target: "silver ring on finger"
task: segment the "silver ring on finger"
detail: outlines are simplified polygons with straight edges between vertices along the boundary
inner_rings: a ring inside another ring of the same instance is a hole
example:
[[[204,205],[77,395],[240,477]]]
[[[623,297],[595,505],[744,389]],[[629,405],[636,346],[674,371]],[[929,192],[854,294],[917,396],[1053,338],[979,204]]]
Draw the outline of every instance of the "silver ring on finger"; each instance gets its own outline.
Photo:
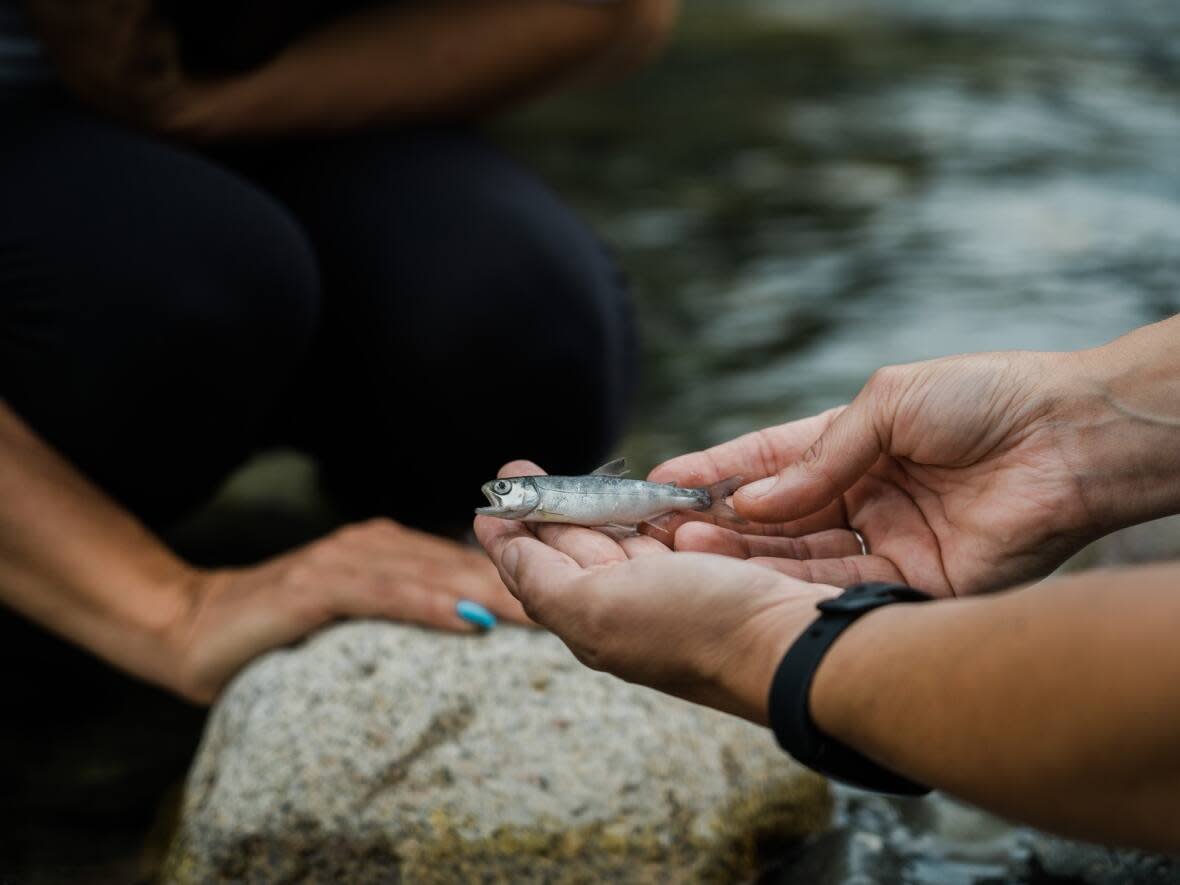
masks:
[[[856,538],[860,545],[861,551],[861,555],[866,556],[870,555],[869,547],[867,541],[861,533],[855,529],[850,529]]]

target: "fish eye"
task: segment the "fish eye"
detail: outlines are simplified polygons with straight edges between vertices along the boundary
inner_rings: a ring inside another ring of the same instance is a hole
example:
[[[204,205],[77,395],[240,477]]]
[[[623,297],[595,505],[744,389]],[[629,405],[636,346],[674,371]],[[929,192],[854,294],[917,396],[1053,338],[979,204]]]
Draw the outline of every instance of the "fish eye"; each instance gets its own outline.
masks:
[[[512,489],[512,484],[505,480],[499,480],[492,487],[494,492],[501,495],[506,494]]]

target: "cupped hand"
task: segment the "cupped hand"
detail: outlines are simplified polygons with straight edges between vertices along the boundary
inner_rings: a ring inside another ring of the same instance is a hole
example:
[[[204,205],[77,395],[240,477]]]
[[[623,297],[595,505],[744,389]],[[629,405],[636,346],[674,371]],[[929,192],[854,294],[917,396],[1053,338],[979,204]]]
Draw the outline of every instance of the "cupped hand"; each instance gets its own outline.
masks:
[[[742,558],[804,580],[845,586],[864,580],[900,581],[939,595],[959,595],[1006,587],[1047,573],[1101,532],[1088,507],[1081,477],[1078,421],[1072,412],[1076,381],[1065,354],[1011,352],[956,357],[879,370],[850,405],[814,417],[750,434],[714,448],[672,459],[651,472],[651,480],[698,487],[737,473],[748,481],[734,496],[734,508],[753,525],[723,526],[678,519],[673,544],[677,550],[718,553]]]
[[[475,519],[475,531],[510,591],[520,600],[529,616],[558,635],[584,664],[634,682],[764,723],[770,680],[787,647],[816,616],[815,603],[836,593],[836,588],[813,586],[732,558],[699,554],[675,554],[655,539],[642,536],[618,539],[596,529],[552,524],[531,528],[524,523],[480,516]],[[502,468],[500,477],[541,473],[536,465],[518,460]]]
[[[391,619],[454,632],[475,632],[478,628],[456,615],[456,602],[465,599],[481,604],[498,616],[519,623],[529,623],[519,603],[507,592],[495,569],[481,551],[381,519],[345,527],[327,537],[255,567],[196,572],[189,583],[184,610],[171,631],[177,671],[173,688],[196,702],[210,702],[234,674],[251,659],[269,649],[292,642],[332,620],[350,617]]]

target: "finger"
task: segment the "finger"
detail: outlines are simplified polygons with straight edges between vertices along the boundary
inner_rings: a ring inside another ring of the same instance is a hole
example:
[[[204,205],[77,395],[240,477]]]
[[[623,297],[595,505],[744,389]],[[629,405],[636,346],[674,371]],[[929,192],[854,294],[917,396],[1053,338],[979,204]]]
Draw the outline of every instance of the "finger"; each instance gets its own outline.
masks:
[[[738,489],[733,498],[735,509],[748,519],[765,522],[797,519],[828,506],[859,480],[888,448],[891,431],[890,407],[877,396],[873,384],[868,384],[848,407],[836,414],[817,439],[800,454],[792,458],[773,475]]]
[[[334,591],[338,616],[364,617],[379,617],[459,633],[473,633],[480,629],[459,616],[456,610],[456,598],[418,583],[404,580],[394,583],[368,577],[342,581],[336,584]]]
[[[572,584],[587,573],[567,555],[535,539],[523,539],[513,542],[505,551],[504,566],[510,577],[510,587],[528,615],[540,624],[552,627],[555,621],[563,621],[570,596],[577,593],[571,590]]]
[[[568,555],[582,567],[586,568],[625,561],[628,557],[620,543],[603,532],[579,526],[551,524],[537,527],[537,537],[554,548]]]
[[[504,587],[496,568],[483,553],[451,540],[404,527],[390,520],[378,519],[359,525],[337,535],[337,544],[328,549],[336,569],[370,576],[395,586],[408,582],[422,585],[454,599],[466,599],[482,604],[499,617],[518,623],[530,623],[519,603]]]
[[[524,476],[529,476],[546,475],[546,472],[533,462],[523,459],[519,459],[507,463],[501,467],[497,474],[497,478],[508,478]]]
[[[742,476],[750,480],[771,476],[802,455],[815,442],[839,410],[831,410],[815,416],[750,433],[703,451],[680,456],[655,467],[648,479],[654,482],[671,482],[684,487],[708,485],[733,476]]]
[[[642,535],[635,536],[626,538],[620,541],[620,545],[629,559],[634,559],[651,555],[666,554],[670,552],[670,548],[660,540]]]
[[[457,561],[486,562],[486,558],[474,551],[471,546],[448,538],[409,528],[390,519],[379,518],[344,528],[333,536],[334,542],[349,552],[342,559],[352,558],[354,562],[364,562],[366,557],[376,557],[383,561],[395,563],[431,561],[440,564],[449,564]]]
[[[374,569],[374,574],[388,585],[397,586],[408,583],[429,588],[436,595],[449,599],[451,605],[462,600],[479,603],[501,619],[527,625],[531,623],[519,602],[506,588],[495,566],[485,557],[481,557],[478,570],[467,564],[451,561],[438,565],[426,561],[395,568]]]
[[[515,595],[515,588],[511,578],[502,565],[503,552],[513,541],[530,539],[536,542],[536,538],[524,523],[485,516],[476,516],[473,526],[477,539],[498,571],[503,582],[509,591]]]
[[[755,522],[736,523],[707,514],[695,512],[682,512],[668,518],[665,527],[674,533],[683,525],[694,522],[718,525],[741,533],[774,536],[796,537],[836,528],[846,528],[848,524],[843,499],[837,499],[821,510],[799,519],[782,522],[761,523]]]
[[[461,598],[481,604],[494,614],[498,619],[522,626],[534,627],[538,626],[536,622],[528,616],[520,602],[501,585],[500,592],[483,595],[479,597],[471,596]]]
[[[538,623],[547,624],[544,614],[551,598],[561,597],[572,581],[586,573],[572,558],[542,542],[525,529],[503,529],[485,524],[506,521],[480,517],[476,522],[476,532],[497,568],[506,587],[522,604],[526,613]]]
[[[882,557],[862,555],[833,559],[798,560],[773,557],[756,557],[749,559],[750,563],[765,567],[804,581],[843,587],[867,581],[904,582],[905,578],[892,562]]]
[[[852,530],[840,529],[827,530],[795,538],[744,534],[704,523],[687,523],[676,533],[675,550],[716,553],[738,558],[779,557],[794,559],[819,559],[840,558],[862,554],[863,550],[860,539]]]
[[[674,540],[673,522],[669,519],[664,519],[657,522],[653,521],[647,521],[640,523],[637,527],[637,533],[655,540],[667,548],[671,550]]]
[[[466,599],[480,604],[492,611],[498,618],[524,625],[535,625],[523,610],[519,601],[507,590],[495,567],[489,559],[480,554],[478,558],[479,569],[463,569],[444,585],[444,589],[456,599]]]

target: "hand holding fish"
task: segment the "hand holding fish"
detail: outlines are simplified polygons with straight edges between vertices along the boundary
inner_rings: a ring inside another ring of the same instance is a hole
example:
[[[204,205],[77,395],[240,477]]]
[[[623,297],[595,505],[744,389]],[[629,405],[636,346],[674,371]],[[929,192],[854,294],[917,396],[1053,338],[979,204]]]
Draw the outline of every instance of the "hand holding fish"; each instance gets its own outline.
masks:
[[[763,722],[773,679],[776,733],[784,745],[845,775],[866,771],[864,762],[992,810],[1066,835],[1175,852],[1180,840],[1174,812],[1180,720],[1173,689],[1180,670],[1175,640],[1177,564],[1173,563],[1065,576],[1024,588],[1021,580],[1043,574],[1087,540],[1124,525],[1180,511],[1180,351],[1175,346],[1179,317],[1138,331],[1105,347],[1071,354],[997,352],[893,368],[877,374],[851,405],[675,459],[655,470],[649,480],[689,490],[737,474],[763,478],[733,495],[735,510],[755,522],[735,530],[710,514],[677,514],[673,553],[650,537],[613,538],[589,528],[478,517],[476,531],[507,585],[534,618],[557,633],[583,662],[627,679]],[[860,611],[856,622],[816,619],[815,603],[836,589],[802,583],[799,576],[843,586],[865,579],[900,580],[948,596],[1011,586],[989,597],[864,608],[866,587],[826,613]],[[501,477],[540,472],[518,461]]]
[[[657,540],[640,535],[616,539],[596,529],[566,524],[525,522],[480,515],[475,520],[476,533],[510,591],[521,601],[528,615],[563,639],[583,664],[760,722],[766,721],[767,686],[784,650],[812,619],[817,601],[836,592],[835,588],[811,586],[766,569],[721,556],[674,554]],[[530,462],[513,462],[500,471],[500,478],[545,475]],[[653,654],[653,642],[659,643],[660,654]]]
[[[756,524],[735,530],[698,521],[678,525],[674,543],[676,550],[720,553],[747,559],[801,579],[845,586],[864,580],[901,581],[940,595],[960,595],[1001,588],[1045,575],[1088,542],[1114,529],[1168,513],[1178,501],[1176,454],[1179,423],[1158,413],[1164,399],[1139,386],[1133,400],[1120,399],[1119,380],[1142,350],[1150,353],[1155,326],[1101,348],[1073,353],[1006,352],[955,357],[879,370],[849,406],[747,435],[712,449],[675,458],[651,472],[651,480],[698,486],[735,473],[757,480],[734,493],[735,510]]]

